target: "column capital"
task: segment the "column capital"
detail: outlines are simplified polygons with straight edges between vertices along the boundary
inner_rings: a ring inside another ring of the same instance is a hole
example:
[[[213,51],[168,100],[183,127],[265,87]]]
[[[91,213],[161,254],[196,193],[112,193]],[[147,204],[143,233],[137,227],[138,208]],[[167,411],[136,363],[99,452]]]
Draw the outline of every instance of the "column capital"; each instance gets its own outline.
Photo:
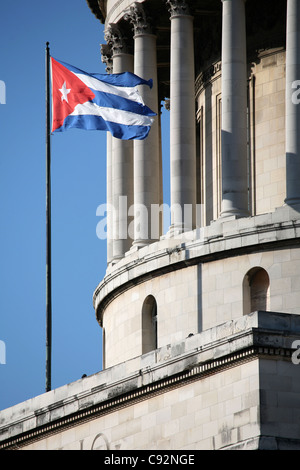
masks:
[[[145,34],[154,34],[152,23],[152,19],[148,15],[145,8],[139,3],[135,3],[125,11],[124,20],[128,21],[132,24],[135,36]]]
[[[101,52],[102,62],[106,64],[106,72],[110,75],[113,71],[112,52],[111,47],[107,44],[101,44]]]
[[[190,9],[186,1],[187,0],[165,0],[169,11],[170,13],[171,18],[178,15],[191,15]]]
[[[122,31],[120,29],[116,24],[110,24],[107,30],[105,31],[104,36],[107,43],[111,49],[112,50],[112,54],[113,56],[117,54],[129,54],[130,50],[127,39],[124,35]]]

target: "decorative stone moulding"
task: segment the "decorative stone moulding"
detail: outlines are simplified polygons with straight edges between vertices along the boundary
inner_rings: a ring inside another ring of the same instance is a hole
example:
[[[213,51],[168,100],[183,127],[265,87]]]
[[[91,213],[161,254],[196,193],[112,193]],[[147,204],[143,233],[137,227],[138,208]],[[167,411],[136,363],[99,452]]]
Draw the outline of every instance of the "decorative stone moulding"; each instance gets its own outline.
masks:
[[[217,78],[221,76],[222,65],[221,61],[219,61],[213,64],[198,76],[196,80],[195,87],[196,97],[198,97],[201,91],[210,83]]]
[[[137,358],[64,386],[1,412],[0,431],[0,450],[9,449],[18,449],[72,428],[77,425],[86,423],[139,402],[188,384],[201,381],[210,376],[251,361],[268,359],[282,363],[290,362],[294,351],[293,344],[299,338],[300,326],[300,316],[279,313],[259,311],[210,329],[202,333],[189,337],[185,341],[163,347]],[[237,447],[244,444],[235,443]]]
[[[166,0],[166,3],[172,18],[172,16],[181,15],[190,15],[190,10],[185,0]]]
[[[104,279],[94,291],[93,302],[98,322],[102,325],[102,315],[108,304],[125,291],[132,286],[165,273],[197,264],[230,256],[270,249],[278,249],[289,246],[298,246],[300,238],[300,213],[287,206],[277,210],[273,213],[260,215],[255,217],[236,219],[220,222],[214,222],[210,226],[202,228],[183,234],[181,243],[178,239],[162,239],[158,242],[137,251],[130,252],[118,263],[108,269]]]
[[[109,74],[113,72],[112,56],[112,52],[111,47],[107,44],[102,44],[101,47],[101,52],[102,62],[106,64],[106,72]]]
[[[126,10],[123,19],[131,23],[133,27],[134,33],[135,35],[148,34],[153,34],[153,31],[151,19],[147,14],[146,10],[142,5],[138,3],[134,3],[130,8]]]
[[[130,52],[127,43],[126,39],[122,32],[118,26],[114,24],[110,24],[104,35],[105,39],[110,47],[113,55],[124,53],[125,54]]]

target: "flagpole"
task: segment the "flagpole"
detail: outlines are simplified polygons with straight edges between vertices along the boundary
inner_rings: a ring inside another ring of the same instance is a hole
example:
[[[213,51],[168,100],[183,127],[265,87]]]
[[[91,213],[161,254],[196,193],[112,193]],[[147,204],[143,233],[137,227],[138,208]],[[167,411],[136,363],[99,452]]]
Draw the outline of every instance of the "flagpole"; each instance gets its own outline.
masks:
[[[49,41],[46,44],[46,392],[51,391],[51,369],[52,347],[52,316],[51,273],[51,195],[51,154],[50,137],[51,133],[50,126],[50,56]]]

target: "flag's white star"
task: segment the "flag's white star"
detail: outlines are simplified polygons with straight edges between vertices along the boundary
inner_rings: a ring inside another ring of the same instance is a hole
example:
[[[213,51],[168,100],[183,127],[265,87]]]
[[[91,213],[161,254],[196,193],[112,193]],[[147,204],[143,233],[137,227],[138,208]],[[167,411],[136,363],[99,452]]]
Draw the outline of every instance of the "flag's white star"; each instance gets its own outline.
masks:
[[[61,101],[65,101],[64,100],[68,103],[68,99],[67,95],[70,93],[71,89],[67,89],[66,85],[66,81],[65,81],[61,89],[58,90],[62,93]]]

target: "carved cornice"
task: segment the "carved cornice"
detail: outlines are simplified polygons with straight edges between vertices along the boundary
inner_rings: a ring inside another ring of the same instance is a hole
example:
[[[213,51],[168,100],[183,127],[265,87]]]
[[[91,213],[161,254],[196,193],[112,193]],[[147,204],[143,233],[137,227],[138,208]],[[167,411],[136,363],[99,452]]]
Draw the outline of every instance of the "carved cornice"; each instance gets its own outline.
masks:
[[[287,314],[273,314],[269,312],[256,312],[243,318],[249,321],[248,327],[238,331],[234,330],[235,321],[228,322],[226,331],[223,324],[210,332],[220,332],[219,327],[228,333],[218,339],[217,333],[209,343],[199,341],[202,337],[201,333],[188,339],[195,347],[189,350],[186,341],[184,350],[181,343],[174,345],[174,351],[183,351],[178,353],[172,354],[173,349],[168,346],[152,352],[153,357],[160,356],[160,352],[165,354],[165,359],[160,362],[154,362],[146,367],[107,383],[103,382],[72,396],[35,410],[16,421],[4,426],[0,430],[4,434],[11,435],[6,439],[0,440],[0,450],[20,449],[40,440],[44,439],[105,415],[135,404],[153,397],[204,379],[208,377],[254,360],[269,359],[276,361],[290,361],[294,350],[292,345],[298,336],[296,322],[294,328],[287,330],[287,325],[294,324],[289,319]],[[267,328],[260,325],[252,326],[253,319],[279,315],[285,330]],[[99,376],[105,375],[107,371],[103,371]],[[207,335],[211,330],[207,330],[203,335]]]
[[[197,77],[195,87],[196,97],[198,96],[201,91],[207,84],[211,83],[214,79],[219,77],[221,73],[222,65],[221,61],[218,62],[213,64],[207,69],[203,72]]]
[[[117,365],[75,383],[60,388],[58,394],[55,390],[10,409],[0,412],[0,450],[21,448],[34,442],[104,415],[177,388],[203,379],[211,375],[239,366],[248,361],[267,359],[279,361],[291,361],[294,350],[293,342],[299,339],[300,323],[299,315],[258,311],[191,336],[180,342],[166,345],[143,356],[127,361],[126,368]],[[262,370],[259,374],[265,374]]]
[[[134,33],[135,35],[148,34],[154,34],[154,32],[152,24],[152,20],[149,16],[146,10],[142,5],[138,3],[134,3],[132,6],[125,11],[124,20],[129,22],[132,24]]]
[[[124,382],[129,390],[127,393],[113,397],[110,399],[96,405],[80,410],[75,413],[56,420],[8,439],[0,443],[0,450],[19,450],[33,443],[73,428],[77,425],[91,421],[91,420],[122,409],[127,406],[131,406],[142,401],[167,392],[187,384],[192,383],[219,372],[259,358],[259,353],[262,353],[262,348],[251,347],[247,349],[228,356],[198,364],[173,376],[167,376],[163,379],[156,382],[151,383],[147,376],[154,375],[151,369],[140,370],[134,376],[130,376]],[[278,351],[273,348],[265,348],[263,352],[265,358],[269,355],[276,359],[279,354],[290,357],[292,352],[283,350]],[[106,388],[101,385],[93,390],[91,395],[103,390]],[[146,382],[146,384],[141,386],[140,382]],[[42,410],[41,415],[45,414]],[[55,404],[52,409],[55,410]]]
[[[106,15],[106,6],[104,1],[102,0],[86,0],[89,7],[92,12],[96,17],[98,19],[102,22],[100,23],[104,23]]]
[[[103,314],[110,303],[119,296],[133,287],[160,276],[190,266],[226,258],[230,252],[230,257],[293,246],[298,248],[300,244],[300,222],[299,213],[292,211],[286,206],[277,210],[274,214],[270,213],[267,220],[264,214],[247,219],[237,219],[235,223],[231,221],[222,224],[216,223],[193,232],[183,234],[181,240],[175,238],[168,241],[164,240],[156,243],[155,250],[151,244],[148,250],[144,249],[144,257],[139,253],[132,253],[107,271],[106,275],[94,292],[93,301],[97,319],[101,326]]]

